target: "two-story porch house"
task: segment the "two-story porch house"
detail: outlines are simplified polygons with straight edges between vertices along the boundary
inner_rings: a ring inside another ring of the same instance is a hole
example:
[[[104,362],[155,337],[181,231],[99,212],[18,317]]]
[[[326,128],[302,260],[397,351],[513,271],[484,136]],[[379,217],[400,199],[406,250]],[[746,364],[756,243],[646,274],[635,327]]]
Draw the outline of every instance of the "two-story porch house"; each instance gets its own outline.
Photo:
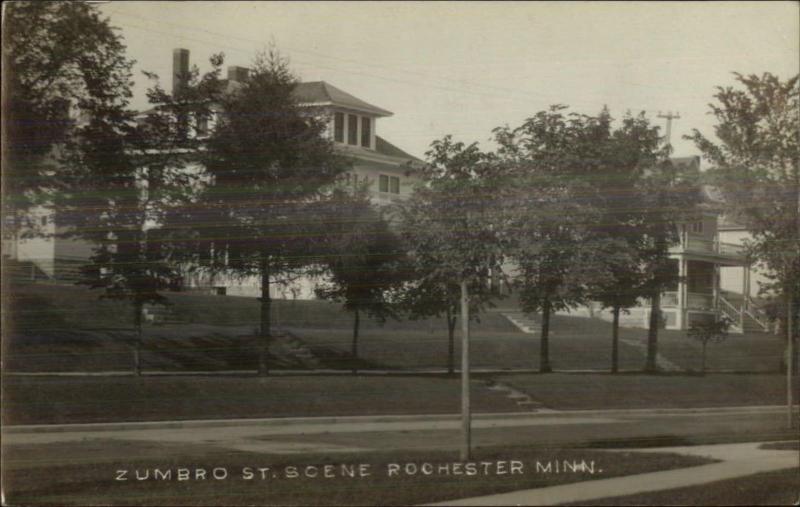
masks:
[[[725,242],[720,230],[721,216],[721,202],[713,187],[703,187],[704,201],[700,206],[700,210],[694,220],[679,225],[679,243],[670,248],[670,255],[678,281],[667,291],[662,294],[661,308],[667,329],[686,330],[699,321],[725,316],[733,322],[731,331],[739,333],[746,331],[768,331],[768,323],[751,299],[751,280],[752,266],[741,243]],[[737,272],[741,286],[728,291],[722,290],[723,272],[728,280],[732,271]],[[699,156],[675,160],[679,163],[699,164]]]

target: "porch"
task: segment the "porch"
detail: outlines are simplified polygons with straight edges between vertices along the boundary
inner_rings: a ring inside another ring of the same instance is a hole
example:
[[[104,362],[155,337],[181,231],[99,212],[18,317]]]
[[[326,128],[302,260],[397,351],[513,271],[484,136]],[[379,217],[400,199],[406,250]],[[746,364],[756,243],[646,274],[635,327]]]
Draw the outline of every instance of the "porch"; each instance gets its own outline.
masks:
[[[708,259],[700,258],[691,251],[685,250],[673,256],[673,261],[678,281],[669,290],[662,293],[661,308],[667,329],[686,330],[697,323],[724,316],[732,322],[731,332],[740,333],[747,331],[765,332],[769,330],[769,323],[764,313],[754,302],[750,296],[750,267],[738,252],[722,256],[727,258]],[[742,285],[740,294],[724,292],[720,289],[720,269],[720,267],[740,267],[742,271]],[[712,243],[713,248],[719,253],[719,243]]]

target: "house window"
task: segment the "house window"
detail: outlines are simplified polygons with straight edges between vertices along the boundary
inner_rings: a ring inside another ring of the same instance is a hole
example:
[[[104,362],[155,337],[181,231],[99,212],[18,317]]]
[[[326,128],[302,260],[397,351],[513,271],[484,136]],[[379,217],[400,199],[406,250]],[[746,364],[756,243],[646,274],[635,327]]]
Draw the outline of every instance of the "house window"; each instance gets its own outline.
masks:
[[[354,115],[348,115],[348,144],[353,145],[358,145],[357,135],[358,125],[357,126],[358,117]]]
[[[42,216],[40,220],[41,225],[43,226],[47,225],[47,216]]]
[[[703,224],[702,220],[697,222],[693,222],[691,225],[691,232],[693,233],[702,234],[703,232]]]
[[[362,147],[371,148],[371,118],[367,117],[362,117],[361,144]]]
[[[388,193],[399,194],[399,185],[400,187],[399,177],[384,175],[379,175],[379,192]]]
[[[334,140],[341,143],[344,142],[344,114],[340,112],[336,112],[334,116]]]

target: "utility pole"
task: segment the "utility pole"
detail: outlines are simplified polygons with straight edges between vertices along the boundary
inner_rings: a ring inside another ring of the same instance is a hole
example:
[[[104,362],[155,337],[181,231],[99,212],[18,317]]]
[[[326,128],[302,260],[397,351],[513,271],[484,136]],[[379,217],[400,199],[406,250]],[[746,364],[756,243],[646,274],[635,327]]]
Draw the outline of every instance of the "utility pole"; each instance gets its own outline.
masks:
[[[658,118],[663,118],[667,120],[666,125],[666,135],[665,137],[666,141],[666,145],[671,146],[671,135],[672,119],[680,119],[680,116],[678,112],[673,114],[670,110],[666,114],[658,113]]]
[[[462,443],[460,451],[460,457],[461,461],[468,461],[471,456],[471,418],[470,395],[470,356],[469,358],[470,333],[469,297],[466,277],[462,279],[460,284],[461,294],[462,348],[461,380],[462,400]]]

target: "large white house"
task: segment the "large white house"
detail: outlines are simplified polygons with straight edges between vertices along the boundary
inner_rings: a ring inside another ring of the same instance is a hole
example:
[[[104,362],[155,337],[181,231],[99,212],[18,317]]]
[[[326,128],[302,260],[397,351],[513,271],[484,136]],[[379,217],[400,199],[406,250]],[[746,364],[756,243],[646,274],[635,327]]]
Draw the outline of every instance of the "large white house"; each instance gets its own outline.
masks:
[[[379,120],[392,116],[392,112],[364,101],[324,81],[299,83],[295,90],[295,97],[301,105],[313,108],[329,121],[327,134],[333,142],[336,150],[350,159],[352,163],[350,170],[344,176],[346,182],[354,186],[366,184],[372,201],[377,204],[387,204],[409,196],[419,179],[409,172],[412,167],[422,164],[421,160],[409,154],[378,135]],[[184,280],[186,289],[203,290],[217,294],[257,297],[261,296],[260,278],[254,276],[239,278],[223,273],[186,273]],[[308,299],[314,297],[314,288],[319,280],[306,276],[302,276],[287,283],[272,283],[270,289],[271,297],[287,299]],[[176,49],[173,57],[175,76],[184,75],[188,69],[188,50]],[[226,86],[230,89],[235,88],[236,83],[246,78],[249,71],[245,67],[233,66],[228,69]]]
[[[387,204],[410,195],[418,179],[409,171],[412,167],[420,165],[422,161],[399,148],[379,135],[380,121],[393,115],[390,111],[373,105],[323,81],[299,83],[295,90],[295,96],[300,105],[312,107],[330,121],[326,133],[334,143],[335,149],[349,158],[353,164],[343,178],[352,185],[367,185],[370,197],[376,204]],[[86,262],[93,251],[91,245],[85,241],[64,238],[57,214],[44,207],[38,207],[29,212],[37,227],[37,234],[20,234],[3,238],[3,256],[25,262],[25,276],[55,280],[69,281],[75,279],[77,267]],[[187,269],[182,283],[185,289],[206,291],[210,293],[260,297],[260,282],[256,277],[236,278],[223,273],[211,274]],[[304,277],[288,285],[273,284],[271,289],[274,298],[313,298],[314,280]],[[172,88],[174,92],[189,72],[190,64],[188,49],[175,49],[172,54],[173,62]],[[237,83],[247,78],[249,69],[232,65],[223,84],[229,90],[235,89]],[[196,124],[194,134],[204,136],[213,125],[213,120],[202,125]]]

